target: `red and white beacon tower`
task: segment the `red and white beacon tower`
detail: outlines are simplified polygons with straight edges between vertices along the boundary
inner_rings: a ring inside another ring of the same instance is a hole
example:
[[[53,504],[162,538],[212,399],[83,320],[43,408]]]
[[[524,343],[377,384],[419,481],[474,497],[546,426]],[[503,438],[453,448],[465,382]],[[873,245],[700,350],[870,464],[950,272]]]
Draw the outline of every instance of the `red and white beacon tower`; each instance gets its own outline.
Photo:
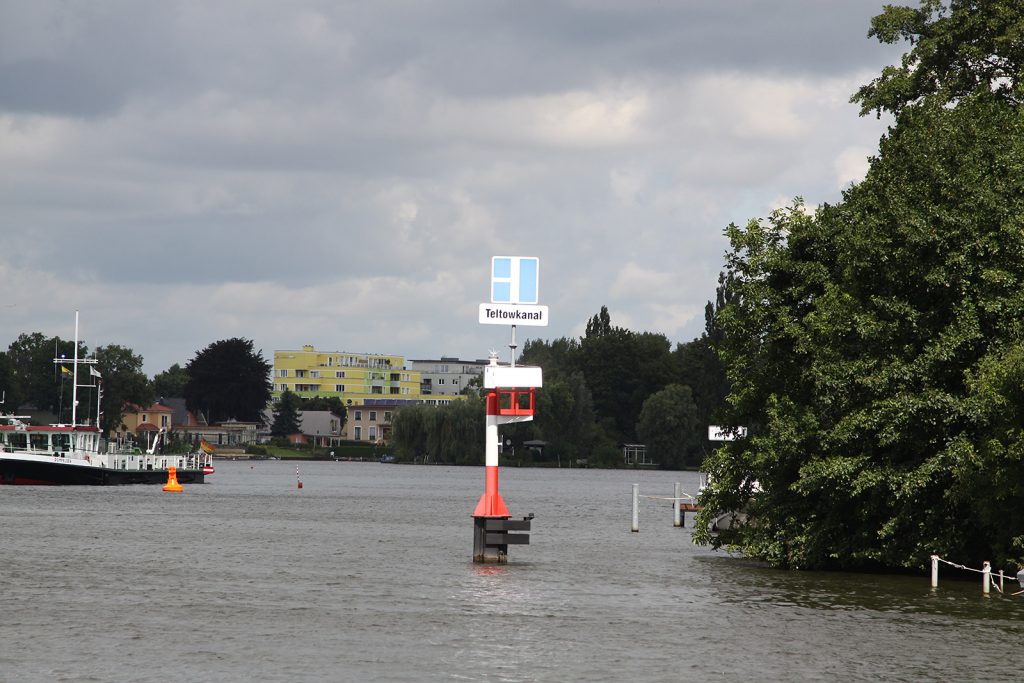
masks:
[[[547,325],[548,307],[537,305],[539,259],[531,257],[492,257],[491,304],[480,304],[480,324],[502,324],[511,326],[511,360],[509,365],[499,365],[497,352],[491,352],[489,365],[484,368],[484,387],[486,391],[485,470],[485,489],[474,511],[474,561],[480,563],[507,563],[507,545],[529,543],[529,534],[513,534],[509,531],[530,531],[533,514],[518,520],[513,520],[499,492],[499,450],[501,442],[499,425],[533,420],[536,402],[536,390],[542,386],[542,368],[515,365],[516,348],[515,334],[516,324]]]

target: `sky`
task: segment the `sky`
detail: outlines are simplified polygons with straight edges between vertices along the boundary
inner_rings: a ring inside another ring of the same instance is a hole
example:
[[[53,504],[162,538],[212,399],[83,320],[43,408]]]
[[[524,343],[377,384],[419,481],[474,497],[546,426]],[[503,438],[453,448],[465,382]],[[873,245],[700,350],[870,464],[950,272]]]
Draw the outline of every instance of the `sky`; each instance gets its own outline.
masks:
[[[374,2],[247,0],[0,0],[0,350],[26,332],[73,339],[75,310],[86,346],[124,345],[143,357],[148,376],[187,362],[215,340],[249,338],[264,356],[309,344],[323,350],[479,360],[495,349],[507,361],[510,327],[478,323],[478,305],[488,301],[492,255],[539,257],[540,303],[549,306],[549,327],[517,327],[517,341],[583,336],[587,320],[607,305],[613,325],[665,335],[674,346],[700,336],[728,247],[725,226],[764,217],[799,196],[810,206],[840,201],[842,191],[863,177],[888,120],[862,116],[848,98],[906,49],[867,38],[871,17],[881,12],[884,0],[378,0]]]

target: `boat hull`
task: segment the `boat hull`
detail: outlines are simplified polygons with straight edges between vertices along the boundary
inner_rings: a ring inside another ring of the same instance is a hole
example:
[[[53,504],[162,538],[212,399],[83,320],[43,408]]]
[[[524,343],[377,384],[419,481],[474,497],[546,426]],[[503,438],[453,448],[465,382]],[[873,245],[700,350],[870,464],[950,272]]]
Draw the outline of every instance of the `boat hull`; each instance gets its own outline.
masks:
[[[163,484],[168,481],[168,473],[166,469],[148,470],[123,470],[89,466],[0,458],[0,485],[100,485]],[[202,469],[179,469],[175,470],[178,482],[183,484],[204,483],[205,475]]]

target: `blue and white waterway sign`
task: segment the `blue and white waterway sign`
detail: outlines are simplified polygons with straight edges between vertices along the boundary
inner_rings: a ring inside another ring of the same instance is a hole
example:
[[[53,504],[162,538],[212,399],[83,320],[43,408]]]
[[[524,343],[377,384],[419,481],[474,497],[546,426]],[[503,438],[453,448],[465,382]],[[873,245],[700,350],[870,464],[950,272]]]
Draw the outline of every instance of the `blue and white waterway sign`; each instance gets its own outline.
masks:
[[[535,257],[505,256],[496,256],[492,258],[490,294],[491,304],[480,304],[479,319],[480,324],[496,324],[544,326],[548,325],[548,306],[537,305],[539,298],[539,259]]]

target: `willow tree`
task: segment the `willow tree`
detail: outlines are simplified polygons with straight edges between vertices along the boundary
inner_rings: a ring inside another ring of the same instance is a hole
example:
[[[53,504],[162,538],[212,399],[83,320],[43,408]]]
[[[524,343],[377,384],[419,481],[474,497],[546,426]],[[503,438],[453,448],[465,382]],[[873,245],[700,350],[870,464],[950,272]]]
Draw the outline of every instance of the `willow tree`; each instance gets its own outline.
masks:
[[[872,33],[887,42],[909,37],[914,46],[900,67],[892,67],[854,96],[866,111],[889,111],[896,116],[864,181],[845,192],[841,203],[808,214],[799,203],[768,218],[726,230],[733,246],[727,260],[738,298],[722,310],[720,353],[732,383],[727,421],[750,428],[750,437],[722,447],[706,462],[714,484],[704,498],[706,523],[714,510],[746,510],[749,523],[711,540],[705,531],[699,540],[737,545],[752,555],[786,567],[921,567],[932,552],[974,564],[984,560],[1024,564],[1024,391],[1024,124],[1018,106],[1024,7],[1008,2],[954,2],[948,5],[928,0],[918,9],[891,7],[873,21]]]

